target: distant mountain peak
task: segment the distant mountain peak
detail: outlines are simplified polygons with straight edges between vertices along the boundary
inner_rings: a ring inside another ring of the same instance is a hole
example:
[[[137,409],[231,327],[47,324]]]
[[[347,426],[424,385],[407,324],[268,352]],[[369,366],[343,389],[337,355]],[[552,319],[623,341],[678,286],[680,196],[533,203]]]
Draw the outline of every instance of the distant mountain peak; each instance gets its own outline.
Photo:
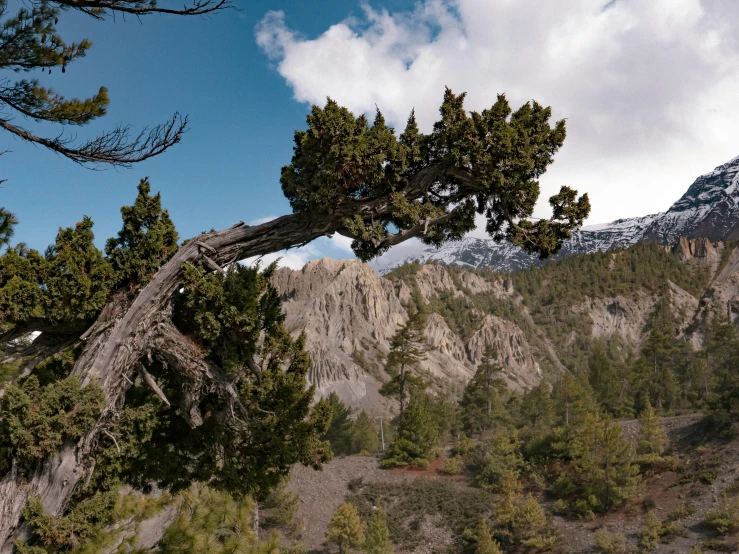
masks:
[[[609,223],[584,226],[565,243],[561,251],[555,258],[573,254],[591,253],[619,247],[627,247],[641,241],[651,241],[674,245],[681,237],[692,238],[705,238],[715,242],[739,237],[739,155],[696,179],[681,198],[665,212],[638,217],[618,219]],[[458,265],[479,268],[487,267],[496,271],[513,272],[547,263],[507,243],[497,243],[491,239],[467,237],[461,240],[449,243],[439,248],[430,247],[417,242],[396,247],[370,263],[375,270],[382,274],[413,260],[424,262],[435,260],[448,265]]]

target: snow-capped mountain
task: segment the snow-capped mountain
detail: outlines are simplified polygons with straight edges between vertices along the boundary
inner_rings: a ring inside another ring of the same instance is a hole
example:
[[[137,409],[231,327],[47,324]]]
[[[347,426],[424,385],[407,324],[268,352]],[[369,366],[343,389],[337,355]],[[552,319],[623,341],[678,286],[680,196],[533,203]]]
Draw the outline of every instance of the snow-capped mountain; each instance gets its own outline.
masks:
[[[695,238],[707,238],[713,241],[725,240],[739,237],[739,156],[730,161],[697,178],[684,195],[665,213],[651,224],[645,233],[642,240],[653,240],[668,244],[675,243],[680,237]]]
[[[566,255],[602,251],[617,247],[624,247],[646,240],[670,244],[676,243],[680,237],[695,238],[706,238],[712,241],[739,238],[739,156],[697,178],[687,191],[667,212],[632,218],[621,219],[605,224],[587,226],[578,231],[565,244],[555,259]],[[490,239],[469,237],[445,245],[438,249],[424,245],[417,240],[399,245],[370,263],[375,270],[383,274],[407,262],[437,260],[445,264],[471,266],[477,268],[488,267],[497,271],[511,272],[547,263],[507,243],[497,243]]]

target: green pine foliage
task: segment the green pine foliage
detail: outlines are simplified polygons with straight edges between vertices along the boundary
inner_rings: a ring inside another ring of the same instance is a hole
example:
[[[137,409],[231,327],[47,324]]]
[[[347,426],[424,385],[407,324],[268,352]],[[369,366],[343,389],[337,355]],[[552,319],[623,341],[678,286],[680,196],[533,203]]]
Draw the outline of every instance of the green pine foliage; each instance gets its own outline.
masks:
[[[463,538],[465,542],[465,551],[471,554],[503,554],[498,542],[493,539],[490,526],[485,519],[481,519],[479,523],[475,529],[466,529]]]
[[[371,202],[380,198],[390,200],[389,211],[366,222],[360,215],[344,217],[343,224],[346,233],[354,239],[352,248],[360,259],[367,260],[386,251],[392,227],[402,232],[426,221],[436,220],[419,238],[427,244],[439,245],[445,241],[460,238],[475,226],[475,212],[486,214],[488,234],[499,240],[506,239],[543,256],[553,254],[589,212],[588,196],[577,198],[576,192],[565,187],[549,200],[554,212],[552,220],[528,221],[540,192],[538,180],[565,139],[564,120],[550,126],[551,110],[531,101],[514,112],[502,94],[490,109],[469,113],[464,108],[465,94],[457,95],[447,88],[440,111],[440,118],[429,135],[420,134],[412,112],[403,131],[398,137],[378,110],[371,125],[364,115],[356,116],[329,98],[324,108],[314,106],[307,118],[308,130],[296,132],[293,160],[281,172],[282,188],[294,211],[307,217],[325,216],[335,207],[348,201]],[[479,178],[479,185],[469,188],[453,174],[455,170]],[[417,181],[422,174],[438,168],[440,177],[420,188]],[[504,208],[497,199],[501,197],[517,199]]]
[[[45,255],[47,266],[43,281],[45,288],[44,316],[51,322],[57,324],[80,321],[89,322],[103,307],[114,284],[114,275],[110,264],[94,245],[93,224],[92,220],[86,216],[72,228],[60,229],[55,244],[48,249]]]
[[[711,528],[715,529],[718,533],[725,534],[735,533],[739,532],[739,498],[731,499],[724,496],[722,503],[716,510],[707,513],[705,521]]]
[[[595,344],[592,353],[588,362],[588,376],[589,382],[599,402],[603,406],[611,413],[619,413],[620,409],[623,378],[618,370],[616,361],[610,359],[602,345]]]
[[[625,537],[621,534],[614,534],[610,533],[604,528],[599,528],[595,534],[595,543],[600,554],[627,554],[627,547],[625,541]]]
[[[381,463],[381,467],[386,468],[409,466],[427,467],[430,461],[436,457],[440,438],[438,421],[433,410],[433,401],[426,393],[418,393],[413,395],[407,409],[397,419],[397,428],[394,440],[386,452],[385,458]]]
[[[298,528],[295,518],[300,505],[300,498],[298,494],[288,490],[289,478],[285,477],[280,483],[271,490],[263,501],[259,503],[260,524],[260,528],[271,529],[280,529],[286,534],[291,536],[297,533]]]
[[[511,478],[517,479],[524,464],[519,448],[520,444],[515,434],[503,429],[498,429],[487,439],[481,442],[466,455],[465,459],[474,476],[473,480],[475,484],[485,489],[495,492],[502,492],[505,481]]]
[[[326,400],[331,410],[332,416],[331,423],[326,432],[321,436],[321,440],[328,441],[334,455],[347,455],[363,453],[374,453],[380,450],[381,446],[379,423],[363,410],[353,420],[349,408],[332,391]]]
[[[182,494],[179,500],[179,507],[175,521],[166,529],[157,551],[165,554],[278,554],[280,545],[276,534],[265,540],[260,540],[253,531],[254,505],[250,499],[235,500],[230,494],[202,486],[198,486]]]
[[[344,502],[338,506],[334,512],[328,525],[328,531],[326,534],[326,543],[336,547],[339,554],[345,554],[355,548],[363,545],[365,541],[365,530],[366,526],[360,520],[359,515],[354,505]]]
[[[584,419],[580,427],[576,429],[575,439],[572,446],[573,468],[576,478],[576,488],[574,504],[575,511],[586,517],[589,512],[604,512],[623,504],[638,492],[641,482],[638,465],[633,460],[631,444],[621,436],[621,425],[593,414],[588,414]]]
[[[177,249],[178,235],[166,209],[161,208],[161,194],[150,195],[151,187],[147,177],[138,184],[138,195],[133,205],[121,207],[123,226],[117,237],[108,239],[105,252],[117,276],[118,285],[134,290],[145,285],[160,266],[167,262]]]
[[[166,493],[156,496],[147,496],[132,492],[121,494],[115,492],[97,493],[74,504],[66,515],[60,518],[45,513],[42,503],[38,497],[31,496],[23,512],[24,518],[31,532],[31,540],[35,545],[17,541],[15,545],[17,554],[97,554],[110,551],[123,540],[123,545],[136,541],[138,524],[156,515],[174,500]]]
[[[147,493],[155,486],[175,492],[189,490],[193,483],[206,482],[218,494],[228,494],[239,501],[248,496],[264,502],[297,462],[317,467],[330,458],[329,444],[321,439],[331,419],[331,407],[325,402],[314,403],[314,388],[306,386],[310,361],[302,336],[294,340],[284,327],[281,299],[270,283],[273,267],[260,270],[235,265],[226,272],[208,273],[193,265],[186,266],[181,288],[174,294],[174,320],[180,331],[196,343],[206,362],[218,365],[233,383],[239,401],[237,413],[224,397],[205,395],[199,405],[191,407],[204,422],[193,429],[179,411],[189,393],[177,372],[158,357],[142,361],[172,405],[165,404],[140,377],[135,377],[120,413],[106,425],[95,450],[95,468],[85,489],[74,496],[64,518],[51,518],[31,505],[36,531],[31,543],[22,548],[33,549],[48,535],[58,542],[50,551],[71,551],[79,537],[113,517],[116,503],[111,501],[124,484]],[[7,249],[0,258],[0,318],[9,335],[29,321],[40,322],[50,338],[79,336],[113,295],[125,298],[138,288],[176,251],[176,232],[157,195],[150,195],[149,184],[143,180],[134,206],[122,208],[124,226],[117,238],[108,242],[107,256],[94,247],[91,219],[85,218],[73,228],[61,229],[55,242],[43,255],[21,247]],[[71,346],[40,363],[30,377],[19,378],[5,388],[0,417],[0,472],[6,473],[12,464],[24,471],[31,471],[64,443],[80,439],[97,421],[106,401],[95,382],[83,387],[70,373],[79,351]],[[231,416],[249,425],[226,424]],[[22,340],[10,346],[16,349],[27,343]],[[95,504],[94,516],[87,507]]]
[[[350,451],[353,453],[373,453],[378,452],[381,448],[381,439],[378,420],[372,417],[362,409],[353,422],[350,431]]]
[[[514,488],[506,487],[507,492],[503,500],[494,507],[496,527],[494,534],[504,548],[529,553],[552,552],[557,550],[560,539],[540,503],[530,494],[523,496]]]
[[[18,223],[16,216],[5,208],[0,207],[0,247],[9,246],[10,242],[15,230],[14,228]]]
[[[376,507],[373,511],[366,524],[366,534],[363,549],[366,554],[392,554],[394,551],[394,547],[390,537],[385,511],[380,507]]]
[[[4,474],[8,472],[13,461],[21,467],[30,469],[56,451],[64,442],[77,440],[94,424],[106,403],[101,390],[96,384],[81,387],[77,377],[70,377],[42,386],[36,376],[33,375],[19,383],[15,383],[8,387],[0,407],[0,473]]]
[[[677,403],[678,385],[675,368],[685,357],[685,351],[676,344],[673,319],[667,301],[663,300],[658,305],[652,320],[651,330],[634,368],[632,380],[638,407],[646,406],[647,401],[658,410],[669,409]]]
[[[669,443],[665,430],[663,429],[655,412],[648,400],[645,407],[639,417],[639,435],[637,440],[636,451],[637,456],[636,461],[643,467],[655,468],[661,465],[667,467],[673,466],[676,460],[672,457],[664,456],[666,448]]]
[[[425,357],[426,349],[424,331],[425,320],[421,313],[410,311],[408,320],[405,325],[398,329],[391,339],[390,344],[390,351],[388,355],[385,370],[392,378],[383,384],[380,390],[380,394],[398,399],[400,407],[400,413],[403,414],[408,398],[414,391],[423,390],[427,384],[416,374],[421,370],[420,365]]]
[[[169,258],[176,248],[177,235],[166,211],[161,209],[159,195],[149,196],[149,183],[144,180],[139,186],[139,194],[133,207],[123,207],[124,224],[118,238],[108,241],[107,257],[94,245],[93,221],[86,216],[73,227],[61,228],[54,243],[42,255],[35,250],[22,247],[10,248],[0,258],[0,323],[8,325],[23,325],[33,320],[43,327],[49,326],[51,333],[81,333],[87,328],[116,290],[140,286]]]
[[[510,422],[509,413],[505,405],[507,398],[507,387],[500,375],[503,369],[497,360],[498,355],[490,346],[486,346],[482,360],[477,369],[475,374],[465,387],[464,392],[459,404],[463,428],[468,435],[475,436],[481,436],[490,431],[495,425]]]
[[[353,449],[351,444],[352,434],[352,429],[351,410],[341,401],[336,393],[332,391],[326,399],[327,402],[331,409],[331,422],[328,428],[321,438],[330,443],[333,454],[339,456],[352,453]]]
[[[525,392],[521,400],[520,414],[520,418],[523,423],[532,430],[548,429],[554,424],[556,409],[551,393],[550,386],[546,381],[542,381],[530,390]]]

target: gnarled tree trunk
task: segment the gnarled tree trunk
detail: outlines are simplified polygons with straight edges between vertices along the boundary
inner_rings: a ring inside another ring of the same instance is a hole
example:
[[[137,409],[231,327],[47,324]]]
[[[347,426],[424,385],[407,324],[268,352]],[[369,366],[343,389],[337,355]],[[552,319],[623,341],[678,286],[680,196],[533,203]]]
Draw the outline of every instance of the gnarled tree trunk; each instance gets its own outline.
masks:
[[[122,297],[115,298],[107,305],[91,328],[80,337],[85,346],[72,371],[84,386],[96,380],[106,394],[107,406],[94,427],[75,443],[64,444],[58,453],[38,466],[32,473],[26,474],[15,466],[0,482],[0,553],[12,552],[14,540],[27,538],[28,531],[20,523],[22,510],[31,494],[38,496],[42,501],[48,514],[62,515],[74,491],[88,482],[94,468],[93,450],[98,440],[109,440],[103,432],[123,406],[124,396],[143,357],[154,357],[166,362],[180,375],[186,406],[180,406],[182,415],[193,427],[203,422],[196,405],[203,392],[217,392],[229,402],[235,401],[236,395],[229,380],[216,367],[202,359],[193,343],[179,333],[171,321],[171,297],[180,283],[183,264],[189,262],[219,267],[247,257],[266,254],[299,245],[336,230],[340,225],[341,217],[311,222],[290,214],[259,226],[247,226],[241,223],[227,230],[202,235],[188,242],[155,275],[131,303]]]

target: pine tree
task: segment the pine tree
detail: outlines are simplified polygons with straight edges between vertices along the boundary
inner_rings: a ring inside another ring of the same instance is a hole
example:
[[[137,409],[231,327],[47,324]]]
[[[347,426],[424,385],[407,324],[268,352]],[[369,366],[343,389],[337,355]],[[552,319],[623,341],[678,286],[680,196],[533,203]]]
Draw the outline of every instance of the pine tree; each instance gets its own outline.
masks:
[[[481,442],[467,455],[466,459],[474,474],[474,482],[479,486],[497,492],[501,492],[504,485],[511,477],[518,478],[523,462],[519,449],[520,444],[515,434],[499,428],[486,440]]]
[[[429,460],[435,457],[439,439],[438,424],[431,410],[431,399],[424,393],[417,393],[412,396],[407,409],[402,416],[398,416],[396,437],[386,452],[385,458],[380,465],[385,468],[406,466],[411,465],[427,466]]]
[[[364,452],[373,453],[379,451],[381,447],[381,440],[378,423],[363,410],[362,410],[352,424],[350,432],[351,453],[357,453]]]
[[[621,505],[635,494],[641,482],[638,467],[633,461],[631,444],[622,438],[620,425],[595,414],[587,414],[577,431],[573,445],[573,466],[583,486],[579,496],[588,503],[592,512],[609,511],[612,507]]]
[[[466,432],[471,435],[480,435],[491,430],[496,422],[507,420],[507,413],[503,406],[503,396],[506,390],[505,382],[499,377],[503,368],[497,361],[498,354],[491,346],[486,345],[484,354],[475,374],[466,386],[460,404],[462,422]]]
[[[475,535],[476,542],[475,547],[474,554],[502,554],[499,543],[492,538],[491,530],[489,525],[486,520],[481,519],[476,530]]]
[[[600,402],[605,408],[611,412],[617,407],[619,394],[621,389],[621,380],[614,367],[601,345],[597,345],[590,358],[588,365],[589,373],[588,375],[590,384]]]
[[[521,418],[525,421],[527,425],[535,429],[547,429],[554,424],[555,406],[549,384],[543,381],[535,387],[525,393],[521,402]]]
[[[0,208],[0,248],[3,246],[8,246],[14,233],[14,228],[18,221],[14,214],[4,208]]]
[[[278,485],[268,492],[264,500],[258,503],[259,517],[258,528],[279,528],[288,533],[294,533],[297,527],[295,521],[295,517],[300,506],[300,498],[298,494],[290,491],[288,488],[289,478],[284,478]]]
[[[637,454],[659,457],[663,454],[668,443],[667,435],[660,424],[655,412],[647,399],[644,410],[639,415],[640,430],[637,445]]]
[[[579,425],[587,413],[597,413],[599,410],[599,406],[589,383],[583,374],[576,376],[569,372],[564,372],[560,380],[555,386],[552,392],[560,421],[566,426],[575,425]]]
[[[337,546],[339,554],[345,554],[354,548],[362,545],[365,540],[365,526],[361,521],[355,507],[351,503],[344,502],[338,506],[329,522],[326,537],[327,544]]]
[[[425,382],[414,373],[420,371],[420,364],[424,360],[427,349],[425,343],[424,328],[425,320],[420,312],[410,311],[408,322],[398,330],[390,340],[390,352],[387,359],[386,370],[392,377],[388,382],[384,383],[380,390],[380,394],[397,398],[399,403],[401,417],[404,411],[407,399],[413,391],[425,388]]]
[[[321,438],[331,444],[332,451],[336,455],[343,455],[351,453],[352,427],[351,412],[349,408],[341,401],[336,393],[332,391],[329,395],[326,400],[331,409],[331,422],[326,432]]]
[[[672,311],[668,293],[663,295],[662,299],[658,303],[650,320],[650,333],[640,353],[640,357],[634,368],[634,387],[641,405],[644,406],[647,398],[656,410],[670,409],[678,396],[676,369],[680,364],[683,352],[675,343],[675,317]]]
[[[635,366],[634,371],[636,376],[635,383],[636,390],[640,396],[642,406],[646,405],[648,399],[658,410],[669,409],[673,404],[677,394],[677,382],[674,367],[679,351],[675,346],[672,337],[660,330],[655,328],[650,333],[642,349],[640,357]]]
[[[366,532],[366,536],[363,550],[368,554],[391,554],[395,551],[390,538],[385,512],[378,506],[371,514],[367,524]]]
[[[123,226],[116,238],[108,239],[105,250],[107,256],[118,276],[119,285],[135,290],[146,284],[156,270],[170,259],[177,249],[178,235],[166,209],[161,208],[161,194],[150,195],[151,188],[147,177],[140,181],[137,188],[138,194],[133,205],[121,207]]]
[[[734,325],[723,318],[717,317],[711,323],[708,330],[704,350],[707,368],[706,381],[710,380],[714,385],[716,391],[715,396],[711,401],[712,407],[731,417],[739,414],[739,372],[735,371],[739,364],[739,333]]]

